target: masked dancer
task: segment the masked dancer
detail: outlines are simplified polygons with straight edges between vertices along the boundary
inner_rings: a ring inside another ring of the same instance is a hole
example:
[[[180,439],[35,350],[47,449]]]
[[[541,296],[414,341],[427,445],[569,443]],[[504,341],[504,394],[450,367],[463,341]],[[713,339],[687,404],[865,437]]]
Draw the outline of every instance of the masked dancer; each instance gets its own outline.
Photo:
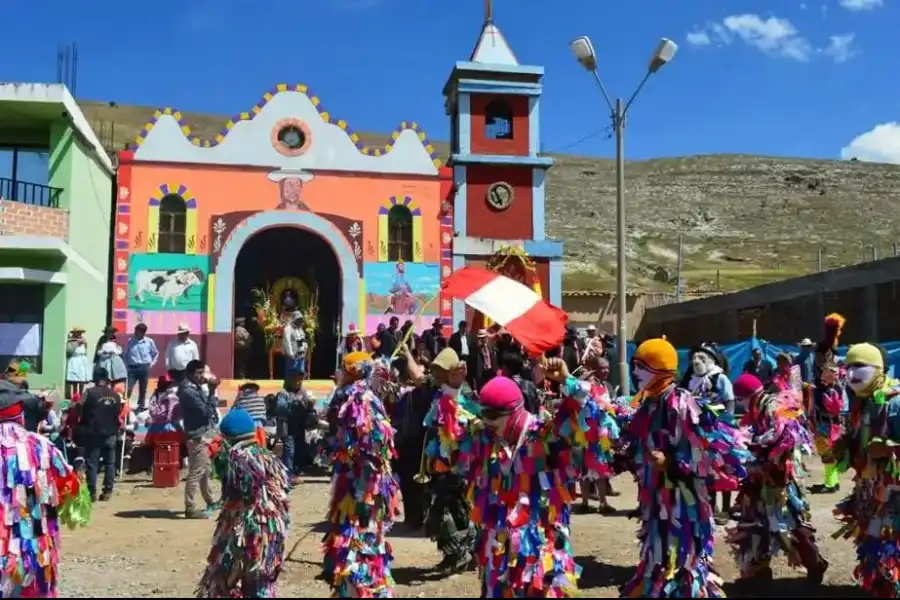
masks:
[[[745,409],[741,424],[748,428],[751,435],[750,449],[753,457],[738,497],[740,512],[738,525],[729,531],[728,540],[737,559],[742,581],[772,581],[771,559],[779,552],[784,554],[792,566],[803,566],[807,571],[807,582],[813,586],[821,583],[828,564],[819,551],[815,537],[815,529],[811,526],[809,506],[805,498],[802,481],[804,459],[812,453],[812,439],[806,427],[801,399],[792,389],[768,394],[761,381],[753,374],[742,374],[734,383],[735,396]]]
[[[283,568],[286,539],[290,522],[290,507],[289,494],[291,487],[288,472],[281,461],[267,449],[264,432],[250,414],[240,409],[232,409],[220,422],[221,440],[211,449],[213,468],[222,485],[223,506],[218,518],[212,549],[208,556],[208,565],[197,590],[197,598],[275,598],[278,578]]]
[[[354,382],[344,387],[345,401],[338,407],[334,420],[336,432],[331,458],[333,468],[331,500],[328,520],[330,528],[323,541],[324,558],[323,575],[332,588],[334,598],[393,598],[393,579],[391,575],[392,549],[386,537],[399,513],[399,490],[391,469],[391,462],[396,456],[393,431],[383,403],[371,388],[371,378],[379,376],[377,371],[388,367],[379,365],[361,353],[351,353],[345,360],[345,380]]]
[[[836,535],[853,539],[857,553],[857,565],[853,573],[865,590],[876,598],[900,598],[900,501],[900,383],[886,376],[884,355],[877,346],[865,343],[851,346],[846,354],[847,380],[853,396],[846,434],[833,446],[833,454],[841,470],[852,467],[856,474],[852,494],[836,507],[835,514],[844,525]]]
[[[840,490],[839,477],[836,461],[831,451],[831,447],[841,436],[848,406],[848,399],[845,389],[845,373],[837,358],[837,349],[841,333],[846,320],[842,315],[833,312],[825,318],[823,338],[817,344],[814,357],[814,380],[812,409],[808,417],[814,429],[816,449],[824,466],[824,482],[809,488],[812,493],[834,493]]]
[[[723,597],[722,580],[713,569],[714,525],[711,492],[735,490],[746,473],[743,463],[750,457],[746,447],[746,436],[737,429],[732,415],[720,404],[712,404],[707,398],[697,397],[675,384],[679,355],[666,339],[650,339],[639,346],[633,360],[635,377],[638,383],[637,410],[629,426],[639,490],[641,527],[638,536],[641,543],[640,558],[636,574],[622,589],[622,597],[692,598]]]

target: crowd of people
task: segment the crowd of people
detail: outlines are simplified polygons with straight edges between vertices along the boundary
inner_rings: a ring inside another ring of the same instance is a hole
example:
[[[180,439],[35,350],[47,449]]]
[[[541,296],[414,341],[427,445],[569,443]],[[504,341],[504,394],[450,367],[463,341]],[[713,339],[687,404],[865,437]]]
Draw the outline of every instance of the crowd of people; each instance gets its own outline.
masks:
[[[478,570],[482,597],[575,597],[580,570],[571,547],[571,514],[595,498],[605,513],[615,476],[626,472],[637,481],[640,558],[633,577],[622,587],[621,597],[725,597],[714,563],[716,525],[723,525],[743,583],[772,579],[771,561],[779,554],[806,571],[810,586],[821,584],[829,563],[819,550],[806,498],[805,465],[816,452],[826,466],[825,482],[808,490],[815,493],[836,492],[836,475],[851,468],[858,474],[851,494],[835,507],[845,536],[855,543],[859,563],[854,572],[862,587],[877,597],[900,597],[900,510],[895,499],[900,443],[900,382],[887,376],[885,353],[875,344],[853,344],[841,362],[836,350],[845,319],[828,315],[821,340],[796,357],[782,356],[769,372],[754,357],[732,382],[724,356],[714,343],[692,348],[686,369],[679,369],[677,351],[665,338],[641,342],[631,362],[636,395],[625,397],[609,378],[610,344],[591,327],[584,338],[567,329],[561,348],[540,354],[528,352],[499,325],[470,334],[463,322],[446,340],[439,324],[417,336],[394,320],[367,341],[350,335],[327,409],[318,410],[303,389],[303,364],[294,360],[280,393],[263,398],[256,383],[243,384],[230,411],[220,419],[216,379],[197,357],[160,379],[149,400],[150,439],[175,433],[186,445],[185,513],[188,518],[218,517],[214,539],[197,597],[273,597],[286,557],[292,486],[324,456],[333,476],[322,573],[336,597],[393,597],[391,529],[402,513],[406,527],[425,530],[443,556],[436,574]],[[102,365],[94,364],[91,383],[63,420],[52,404],[27,392],[27,365],[13,363],[0,381],[0,442],[7,469],[42,469],[60,485],[48,496],[33,483],[26,495],[8,493],[2,502],[26,501],[31,516],[83,525],[91,502],[109,499],[115,477],[117,439],[131,418],[120,395],[121,383]],[[32,563],[21,560],[18,586],[56,589],[56,571],[29,578]],[[29,467],[8,457],[18,443],[31,456],[49,455]],[[58,543],[58,527],[40,530],[54,549]],[[26,528],[6,523],[7,538],[26,535]],[[85,486],[79,489],[79,461],[86,463]],[[271,438],[282,440],[280,457],[273,451]],[[99,465],[106,465],[103,486],[98,490]],[[212,474],[221,482],[221,494],[212,491]],[[322,441],[312,444],[310,432],[319,431]],[[26,480],[6,477],[7,487]]]

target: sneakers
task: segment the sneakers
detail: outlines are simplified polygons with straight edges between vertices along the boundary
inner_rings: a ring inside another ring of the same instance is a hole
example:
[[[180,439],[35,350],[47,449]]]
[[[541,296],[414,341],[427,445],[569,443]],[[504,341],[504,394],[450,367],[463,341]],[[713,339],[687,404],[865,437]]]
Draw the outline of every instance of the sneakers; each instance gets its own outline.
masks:
[[[809,488],[810,493],[817,494],[830,494],[835,493],[840,491],[840,485],[839,483],[832,486],[828,486],[823,483],[814,485]]]
[[[185,518],[189,520],[208,520],[211,515],[204,510],[193,510],[185,513]]]
[[[102,502],[106,502],[110,500],[112,496],[112,492],[110,492],[104,491],[99,497],[99,501]]]

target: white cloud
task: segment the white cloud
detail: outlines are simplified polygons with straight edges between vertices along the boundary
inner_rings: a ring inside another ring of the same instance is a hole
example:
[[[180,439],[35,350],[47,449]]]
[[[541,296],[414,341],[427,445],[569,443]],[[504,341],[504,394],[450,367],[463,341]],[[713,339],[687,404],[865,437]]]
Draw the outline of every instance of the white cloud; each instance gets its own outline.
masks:
[[[828,46],[820,50],[823,54],[832,58],[837,63],[844,63],[860,53],[852,46],[855,39],[855,34],[851,34],[835,35],[830,37]]]
[[[883,0],[840,0],[841,7],[851,11],[860,11],[873,10],[882,7],[884,3]]]
[[[846,146],[841,151],[841,158],[846,159],[856,158],[861,161],[900,164],[900,123],[896,122],[878,124],[871,130],[856,137]]]
[[[812,50],[812,46],[799,32],[789,20],[775,17],[770,17],[765,20],[755,14],[745,14],[726,17],[723,22],[725,28],[748,44],[769,55],[782,57],[804,62],[809,60]]]
[[[687,35],[688,43],[695,46],[730,45],[736,38],[770,56],[784,58],[800,62],[807,62],[817,53],[831,58],[838,63],[846,62],[859,53],[854,46],[855,34],[832,35],[825,47],[815,48],[807,38],[801,35],[798,29],[788,20],[772,16],[764,19],[758,15],[749,13],[729,16],[720,23],[709,23],[701,29],[697,29]]]
[[[707,46],[711,44],[711,40],[709,34],[704,31],[697,31],[695,32],[691,32],[687,34],[686,39],[689,44],[696,46]]]

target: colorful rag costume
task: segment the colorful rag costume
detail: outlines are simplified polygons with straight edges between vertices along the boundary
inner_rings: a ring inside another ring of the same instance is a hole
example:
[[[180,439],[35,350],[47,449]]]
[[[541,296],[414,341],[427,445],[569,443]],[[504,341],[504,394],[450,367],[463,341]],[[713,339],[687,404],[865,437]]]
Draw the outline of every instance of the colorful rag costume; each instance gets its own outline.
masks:
[[[0,466],[2,473],[0,500],[0,552],[3,558],[0,573],[0,598],[59,598],[59,573],[60,523],[71,527],[87,525],[90,519],[91,504],[88,492],[62,455],[49,439],[24,429],[24,402],[37,400],[12,381],[2,379],[0,384]]]
[[[815,538],[815,530],[810,524],[809,506],[805,498],[801,480],[804,457],[812,455],[812,440],[804,422],[802,405],[798,396],[790,389],[776,395],[765,393],[762,382],[753,374],[743,374],[734,382],[735,395],[746,405],[742,423],[751,433],[750,449],[753,457],[747,478],[742,482],[738,499],[740,510],[738,525],[729,531],[728,537],[743,578],[772,579],[771,560],[778,552],[783,552],[792,566],[805,566],[809,583],[820,584],[828,563],[820,554]]]
[[[222,420],[219,427],[223,437],[213,447],[213,469],[221,482],[223,506],[218,518],[206,569],[197,588],[197,598],[275,598],[277,580],[283,568],[286,540],[290,523],[289,476],[281,461],[267,449],[264,434],[249,413],[234,408]]]
[[[736,428],[733,417],[720,405],[711,404],[707,399],[696,397],[673,383],[678,364],[677,351],[665,339],[652,339],[640,344],[634,358],[634,373],[640,391],[636,397],[640,403],[629,427],[639,487],[639,508],[642,525],[638,535],[641,544],[640,559],[635,576],[622,588],[621,597],[693,598],[724,597],[722,581],[713,568],[714,534],[713,509],[710,500],[710,492],[735,490],[746,473],[743,463],[749,458],[746,436]]]
[[[900,598],[900,488],[900,458],[897,450],[900,446],[900,382],[887,378],[884,372],[884,359],[880,349],[870,344],[857,344],[849,348],[846,358],[848,384],[853,391],[854,397],[845,434],[833,447],[833,453],[841,470],[851,467],[855,470],[854,487],[851,495],[837,505],[834,513],[844,525],[833,537],[852,538],[856,547],[858,561],[854,573],[864,590],[876,597]]]
[[[574,561],[570,538],[570,518],[574,487],[584,474],[593,478],[611,473],[611,448],[618,434],[618,428],[608,406],[603,406],[591,394],[590,385],[569,376],[561,386],[562,400],[554,416],[530,414],[525,408],[521,390],[513,379],[496,376],[481,389],[480,400],[485,429],[473,432],[472,454],[458,463],[468,479],[472,521],[478,528],[476,549],[482,598],[575,598],[580,569]]]
[[[393,598],[393,579],[391,575],[392,549],[386,537],[399,513],[398,485],[392,475],[391,460],[396,456],[393,431],[383,403],[370,388],[368,379],[374,372],[374,363],[358,361],[353,368],[355,375],[364,377],[345,388],[346,400],[337,408],[335,445],[331,455],[333,468],[331,501],[328,518],[329,530],[323,541],[323,577],[332,586],[333,597],[350,598]]]
[[[426,490],[428,501],[425,516],[425,532],[437,545],[444,558],[437,568],[459,570],[466,568],[471,560],[475,542],[476,531],[470,520],[470,507],[467,497],[467,482],[459,470],[460,461],[472,455],[473,438],[470,434],[473,427],[478,426],[477,415],[481,410],[462,391],[443,385],[436,393],[430,410],[423,421],[426,429],[424,453],[426,471],[429,476]],[[454,349],[446,348],[435,358],[435,364],[451,366],[460,362]]]
[[[831,493],[839,490],[839,477],[836,462],[831,452],[831,446],[842,436],[848,403],[847,395],[844,388],[844,379],[842,368],[837,359],[837,348],[841,332],[846,320],[841,314],[833,313],[826,316],[823,337],[816,347],[814,358],[814,381],[812,409],[809,419],[814,425],[816,450],[822,461],[825,472],[824,484],[812,486],[811,491],[817,493]]]

